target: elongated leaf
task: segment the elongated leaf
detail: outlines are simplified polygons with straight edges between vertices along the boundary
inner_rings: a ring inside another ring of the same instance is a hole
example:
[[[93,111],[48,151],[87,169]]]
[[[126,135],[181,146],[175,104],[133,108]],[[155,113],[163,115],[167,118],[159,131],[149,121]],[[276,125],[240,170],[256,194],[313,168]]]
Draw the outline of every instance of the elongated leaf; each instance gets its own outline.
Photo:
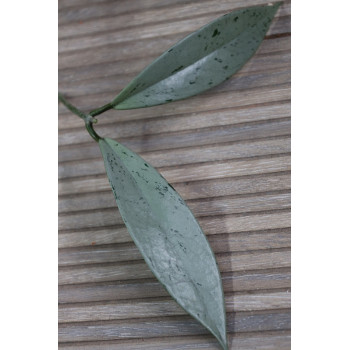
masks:
[[[115,109],[130,109],[151,106],[186,98],[206,90],[218,84],[227,79],[242,67],[245,63],[255,52],[261,43],[280,4],[276,5],[253,7],[232,12],[210,23],[183,39],[163,54],[140,73],[112,102]]]
[[[227,349],[224,300],[221,279],[214,255],[206,238],[193,215],[180,196],[156,170],[143,159],[122,145],[108,138],[98,140],[103,157],[108,177],[121,214],[129,232],[151,270],[157,278],[180,305],[214,334],[224,349]]]

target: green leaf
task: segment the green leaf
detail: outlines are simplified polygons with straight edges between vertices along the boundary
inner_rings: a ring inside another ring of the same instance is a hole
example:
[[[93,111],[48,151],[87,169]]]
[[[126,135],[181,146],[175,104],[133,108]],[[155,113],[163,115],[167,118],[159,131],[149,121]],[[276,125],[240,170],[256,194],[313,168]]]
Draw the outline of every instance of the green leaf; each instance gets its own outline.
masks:
[[[273,5],[252,7],[235,11],[221,17],[208,24],[185,38],[164,53],[140,73],[135,79],[131,81],[111,103],[117,109],[131,109],[156,105],[182,99],[195,95],[212,87],[227,79],[240,69],[255,52],[261,43],[280,4],[279,2]]]
[[[139,156],[114,140],[106,138],[98,140],[109,180],[122,217],[130,234],[143,256],[146,262],[157,278],[165,287],[172,297],[190,314],[210,330],[219,341],[223,348],[227,350],[225,311],[222,285],[220,275],[214,255],[206,238],[195,218],[183,200],[168,182],[149,164]]]

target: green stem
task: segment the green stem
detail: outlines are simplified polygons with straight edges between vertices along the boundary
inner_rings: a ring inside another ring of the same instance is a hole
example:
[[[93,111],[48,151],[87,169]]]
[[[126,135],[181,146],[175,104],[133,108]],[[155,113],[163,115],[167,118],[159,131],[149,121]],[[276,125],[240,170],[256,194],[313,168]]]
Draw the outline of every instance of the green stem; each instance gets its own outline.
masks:
[[[70,111],[78,116],[84,120],[86,120],[87,116],[81,111],[66,100],[62,94],[58,93],[58,97],[59,101],[63,103]]]
[[[105,105],[94,110],[89,113],[92,117],[94,117],[105,112],[105,111],[109,110],[113,108],[113,105],[109,103]]]
[[[70,111],[78,116],[84,120],[86,128],[92,138],[97,142],[101,139],[102,139],[96,132],[93,127],[93,123],[97,123],[97,120],[90,114],[86,114],[81,111],[65,99],[62,94],[58,93],[58,97],[59,101],[63,103]],[[97,110],[95,111],[101,110],[104,106]],[[103,111],[101,111],[99,114],[103,113]]]

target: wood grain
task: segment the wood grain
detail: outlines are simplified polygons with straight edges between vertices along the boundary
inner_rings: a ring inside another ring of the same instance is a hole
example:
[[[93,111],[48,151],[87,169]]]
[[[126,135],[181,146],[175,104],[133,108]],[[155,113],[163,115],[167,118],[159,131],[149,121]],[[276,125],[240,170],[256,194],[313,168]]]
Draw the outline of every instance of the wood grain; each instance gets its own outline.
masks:
[[[222,276],[227,313],[229,349],[290,350],[290,251],[291,247],[290,214],[291,203],[290,192],[290,126],[290,25],[291,3],[286,0],[279,10],[265,39],[255,55],[233,78],[200,95],[170,104],[126,111],[109,111],[100,116],[96,129],[99,134],[116,139],[139,154],[159,170],[184,198],[198,220],[215,253]],[[58,109],[59,167],[58,174],[59,208],[58,256],[59,348],[67,350],[138,350],[221,349],[206,329],[184,312],[169,296],[152,274],[129,235],[122,221],[109,186],[98,145],[88,135],[81,120],[59,105]],[[267,3],[261,0],[232,0],[195,2],[190,0],[59,0],[59,89],[74,104],[87,111],[107,103],[148,64],[183,37],[213,19],[235,9]]]

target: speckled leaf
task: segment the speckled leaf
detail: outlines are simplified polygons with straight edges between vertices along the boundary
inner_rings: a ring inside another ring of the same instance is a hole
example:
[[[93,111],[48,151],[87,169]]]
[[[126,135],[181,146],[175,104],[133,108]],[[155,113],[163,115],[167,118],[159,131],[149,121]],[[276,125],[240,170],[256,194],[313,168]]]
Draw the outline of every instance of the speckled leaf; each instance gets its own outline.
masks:
[[[224,300],[221,279],[214,255],[206,238],[195,218],[183,200],[173,188],[155,169],[139,156],[114,140],[106,138],[98,140],[103,157],[108,177],[122,217],[130,234],[143,256],[146,262],[157,278],[165,287],[172,297],[190,314],[199,321],[214,334],[224,349],[227,349]]]
[[[163,54],[141,72],[112,102],[115,109],[131,109],[156,105],[182,99],[195,95],[216,85],[227,79],[240,69],[255,52],[261,43],[280,4],[278,3],[273,5],[253,7],[234,11],[215,20],[183,39]]]

